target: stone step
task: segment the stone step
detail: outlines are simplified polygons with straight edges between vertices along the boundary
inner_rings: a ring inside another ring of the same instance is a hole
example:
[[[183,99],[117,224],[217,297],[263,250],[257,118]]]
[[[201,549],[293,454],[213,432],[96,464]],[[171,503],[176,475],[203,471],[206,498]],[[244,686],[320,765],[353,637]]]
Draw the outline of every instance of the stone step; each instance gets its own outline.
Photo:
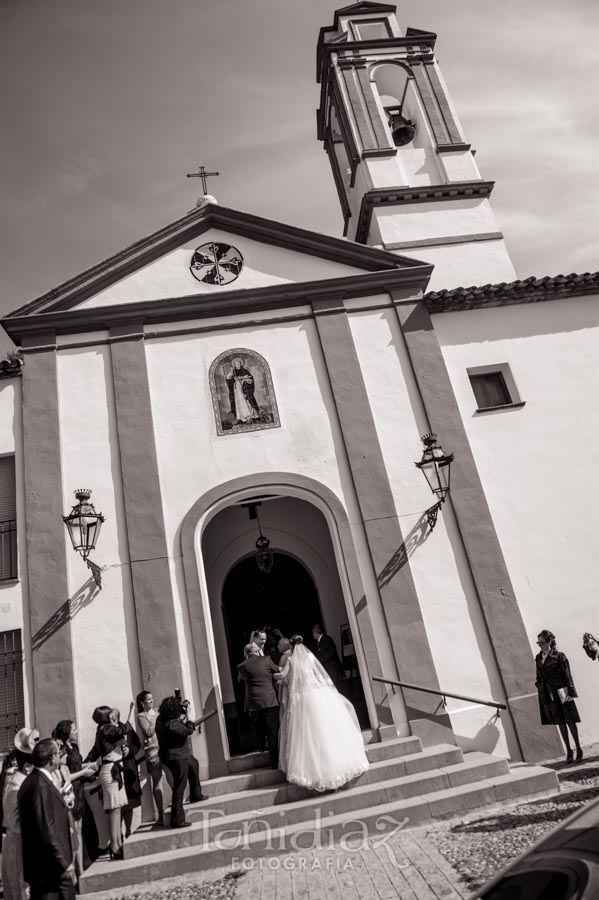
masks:
[[[268,792],[258,790],[232,795],[209,802],[196,803],[187,813],[187,819],[194,822],[194,827],[186,829],[140,829],[126,841],[125,854],[127,858],[180,849],[192,845],[201,846],[214,840],[219,833],[244,834],[250,827],[254,832],[278,829],[286,825],[309,822],[317,829],[317,823],[336,815],[354,810],[363,810],[385,803],[403,800],[510,773],[505,760],[482,753],[471,754],[475,759],[460,760],[461,752],[454,747],[457,755],[436,753],[438,763],[433,769],[416,770],[411,773],[363,784],[352,783],[351,787],[335,793],[330,792],[322,793],[312,792],[289,802],[281,799],[274,805]]]
[[[434,767],[438,756],[440,765],[448,764],[440,758],[449,754],[456,763],[462,760],[462,751],[454,745],[439,745],[422,751],[419,740],[415,743],[408,739],[400,739],[367,747],[366,752],[370,763],[375,772],[382,766],[396,767],[398,775],[408,773],[403,771],[405,765],[413,772],[422,768]],[[270,788],[279,785],[287,787],[285,774],[279,770],[274,770],[269,767],[250,770],[239,774],[220,777],[202,782],[202,793],[209,798],[215,798],[230,794],[249,790]],[[297,788],[295,799],[311,795],[311,792]],[[368,772],[361,778],[368,777]]]
[[[209,799],[197,804],[190,804],[186,816],[191,821],[202,819],[206,809],[216,808],[225,810],[230,813],[253,809],[257,804],[262,808],[267,805],[277,805],[322,796],[316,791],[307,789],[287,782],[283,773],[270,771],[273,776],[279,776],[270,781],[258,782],[256,789],[243,786],[241,790],[213,795],[207,795]],[[463,752],[451,744],[446,747],[428,748],[420,753],[371,763],[367,771],[351,782],[351,787],[370,784],[417,773],[431,771],[438,768],[463,762]]]
[[[421,742],[419,738],[412,736],[402,738],[398,737],[380,742],[376,740],[376,735],[370,731],[362,732],[368,758],[372,761],[396,755],[405,755],[419,752],[422,748]],[[268,753],[253,752],[245,755],[234,757],[229,760],[229,775],[207,781],[206,785],[212,782],[223,782],[230,778],[262,771],[269,767],[269,757]]]
[[[353,790],[355,802],[349,808],[321,818],[320,826],[315,830],[313,821],[289,822],[271,831],[247,832],[238,837],[230,831],[219,840],[213,840],[201,846],[191,844],[181,847],[171,847],[148,855],[130,857],[118,862],[98,861],[81,878],[81,892],[85,894],[116,889],[189,873],[230,866],[240,866],[244,859],[275,855],[280,856],[329,845],[344,838],[345,850],[359,850],[368,839],[379,847],[400,829],[426,824],[471,810],[503,802],[539,796],[558,789],[557,775],[553,770],[532,766],[522,766],[503,774],[472,783],[464,783],[461,779],[467,776],[464,767],[481,761],[482,754],[472,761],[469,753],[460,775],[455,773],[460,783],[421,795],[389,800],[386,794],[380,795],[378,804],[361,810],[356,793],[364,788],[351,789],[341,793],[349,795]],[[178,837],[203,828],[199,822],[187,829],[167,833]],[[327,801],[339,795],[326,795]],[[134,835],[126,845],[134,841]]]
[[[421,742],[419,738],[410,736],[401,738],[399,737],[393,739],[380,742],[375,742],[366,746],[366,754],[370,762],[375,762],[385,759],[389,759],[409,755],[413,755],[423,751]]]

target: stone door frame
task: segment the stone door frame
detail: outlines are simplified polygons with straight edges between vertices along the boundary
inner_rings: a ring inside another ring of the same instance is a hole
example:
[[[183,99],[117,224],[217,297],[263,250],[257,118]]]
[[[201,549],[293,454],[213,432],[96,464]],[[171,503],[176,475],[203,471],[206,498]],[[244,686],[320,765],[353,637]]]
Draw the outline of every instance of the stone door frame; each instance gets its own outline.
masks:
[[[218,777],[231,771],[218,668],[213,639],[209,597],[202,556],[202,535],[209,522],[224,509],[261,492],[296,497],[315,506],[324,516],[330,531],[349,623],[354,635],[360,673],[372,728],[391,723],[392,717],[388,707],[388,691],[370,681],[373,675],[380,675],[383,670],[375,640],[350,523],[343,504],[331,490],[316,480],[292,473],[255,473],[228,481],[208,491],[193,504],[184,518],[180,532],[182,558],[191,635],[195,666],[198,716],[216,708],[219,713],[207,722],[200,737],[203,777]]]

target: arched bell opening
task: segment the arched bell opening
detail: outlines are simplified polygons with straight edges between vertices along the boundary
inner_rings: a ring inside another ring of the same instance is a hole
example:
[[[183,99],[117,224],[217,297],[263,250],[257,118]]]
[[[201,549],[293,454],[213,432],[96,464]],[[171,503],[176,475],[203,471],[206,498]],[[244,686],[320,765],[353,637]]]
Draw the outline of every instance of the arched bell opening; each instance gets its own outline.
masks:
[[[383,64],[373,69],[372,78],[384,115],[384,119],[390,131],[392,143],[398,147],[405,146],[413,140],[416,132],[416,124],[407,109],[406,97],[410,80],[410,73],[402,66],[394,64]]]

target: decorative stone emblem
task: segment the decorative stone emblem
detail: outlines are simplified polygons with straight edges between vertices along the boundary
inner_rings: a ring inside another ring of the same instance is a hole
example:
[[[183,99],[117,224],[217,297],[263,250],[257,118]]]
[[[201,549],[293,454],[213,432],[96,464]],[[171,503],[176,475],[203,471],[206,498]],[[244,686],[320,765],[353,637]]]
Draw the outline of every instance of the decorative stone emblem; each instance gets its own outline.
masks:
[[[252,350],[236,348],[220,354],[210,365],[209,380],[218,435],[223,435],[278,427],[280,423],[270,370],[267,362],[261,355]]]
[[[194,251],[190,266],[191,273],[197,280],[208,284],[221,285],[227,284],[235,280],[239,275],[243,266],[243,258],[239,250],[227,244],[215,242],[201,245]]]

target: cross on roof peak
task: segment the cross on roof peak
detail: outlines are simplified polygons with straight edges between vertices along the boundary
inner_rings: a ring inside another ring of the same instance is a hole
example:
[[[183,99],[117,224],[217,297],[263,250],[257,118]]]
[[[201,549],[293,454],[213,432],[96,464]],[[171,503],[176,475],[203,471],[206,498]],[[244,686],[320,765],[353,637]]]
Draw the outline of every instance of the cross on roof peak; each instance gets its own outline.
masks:
[[[201,179],[202,183],[203,192],[205,196],[208,194],[207,185],[207,178],[213,176],[217,176],[221,174],[217,171],[213,172],[207,172],[205,165],[200,165],[197,173],[188,173],[186,177],[191,178],[196,177]]]

